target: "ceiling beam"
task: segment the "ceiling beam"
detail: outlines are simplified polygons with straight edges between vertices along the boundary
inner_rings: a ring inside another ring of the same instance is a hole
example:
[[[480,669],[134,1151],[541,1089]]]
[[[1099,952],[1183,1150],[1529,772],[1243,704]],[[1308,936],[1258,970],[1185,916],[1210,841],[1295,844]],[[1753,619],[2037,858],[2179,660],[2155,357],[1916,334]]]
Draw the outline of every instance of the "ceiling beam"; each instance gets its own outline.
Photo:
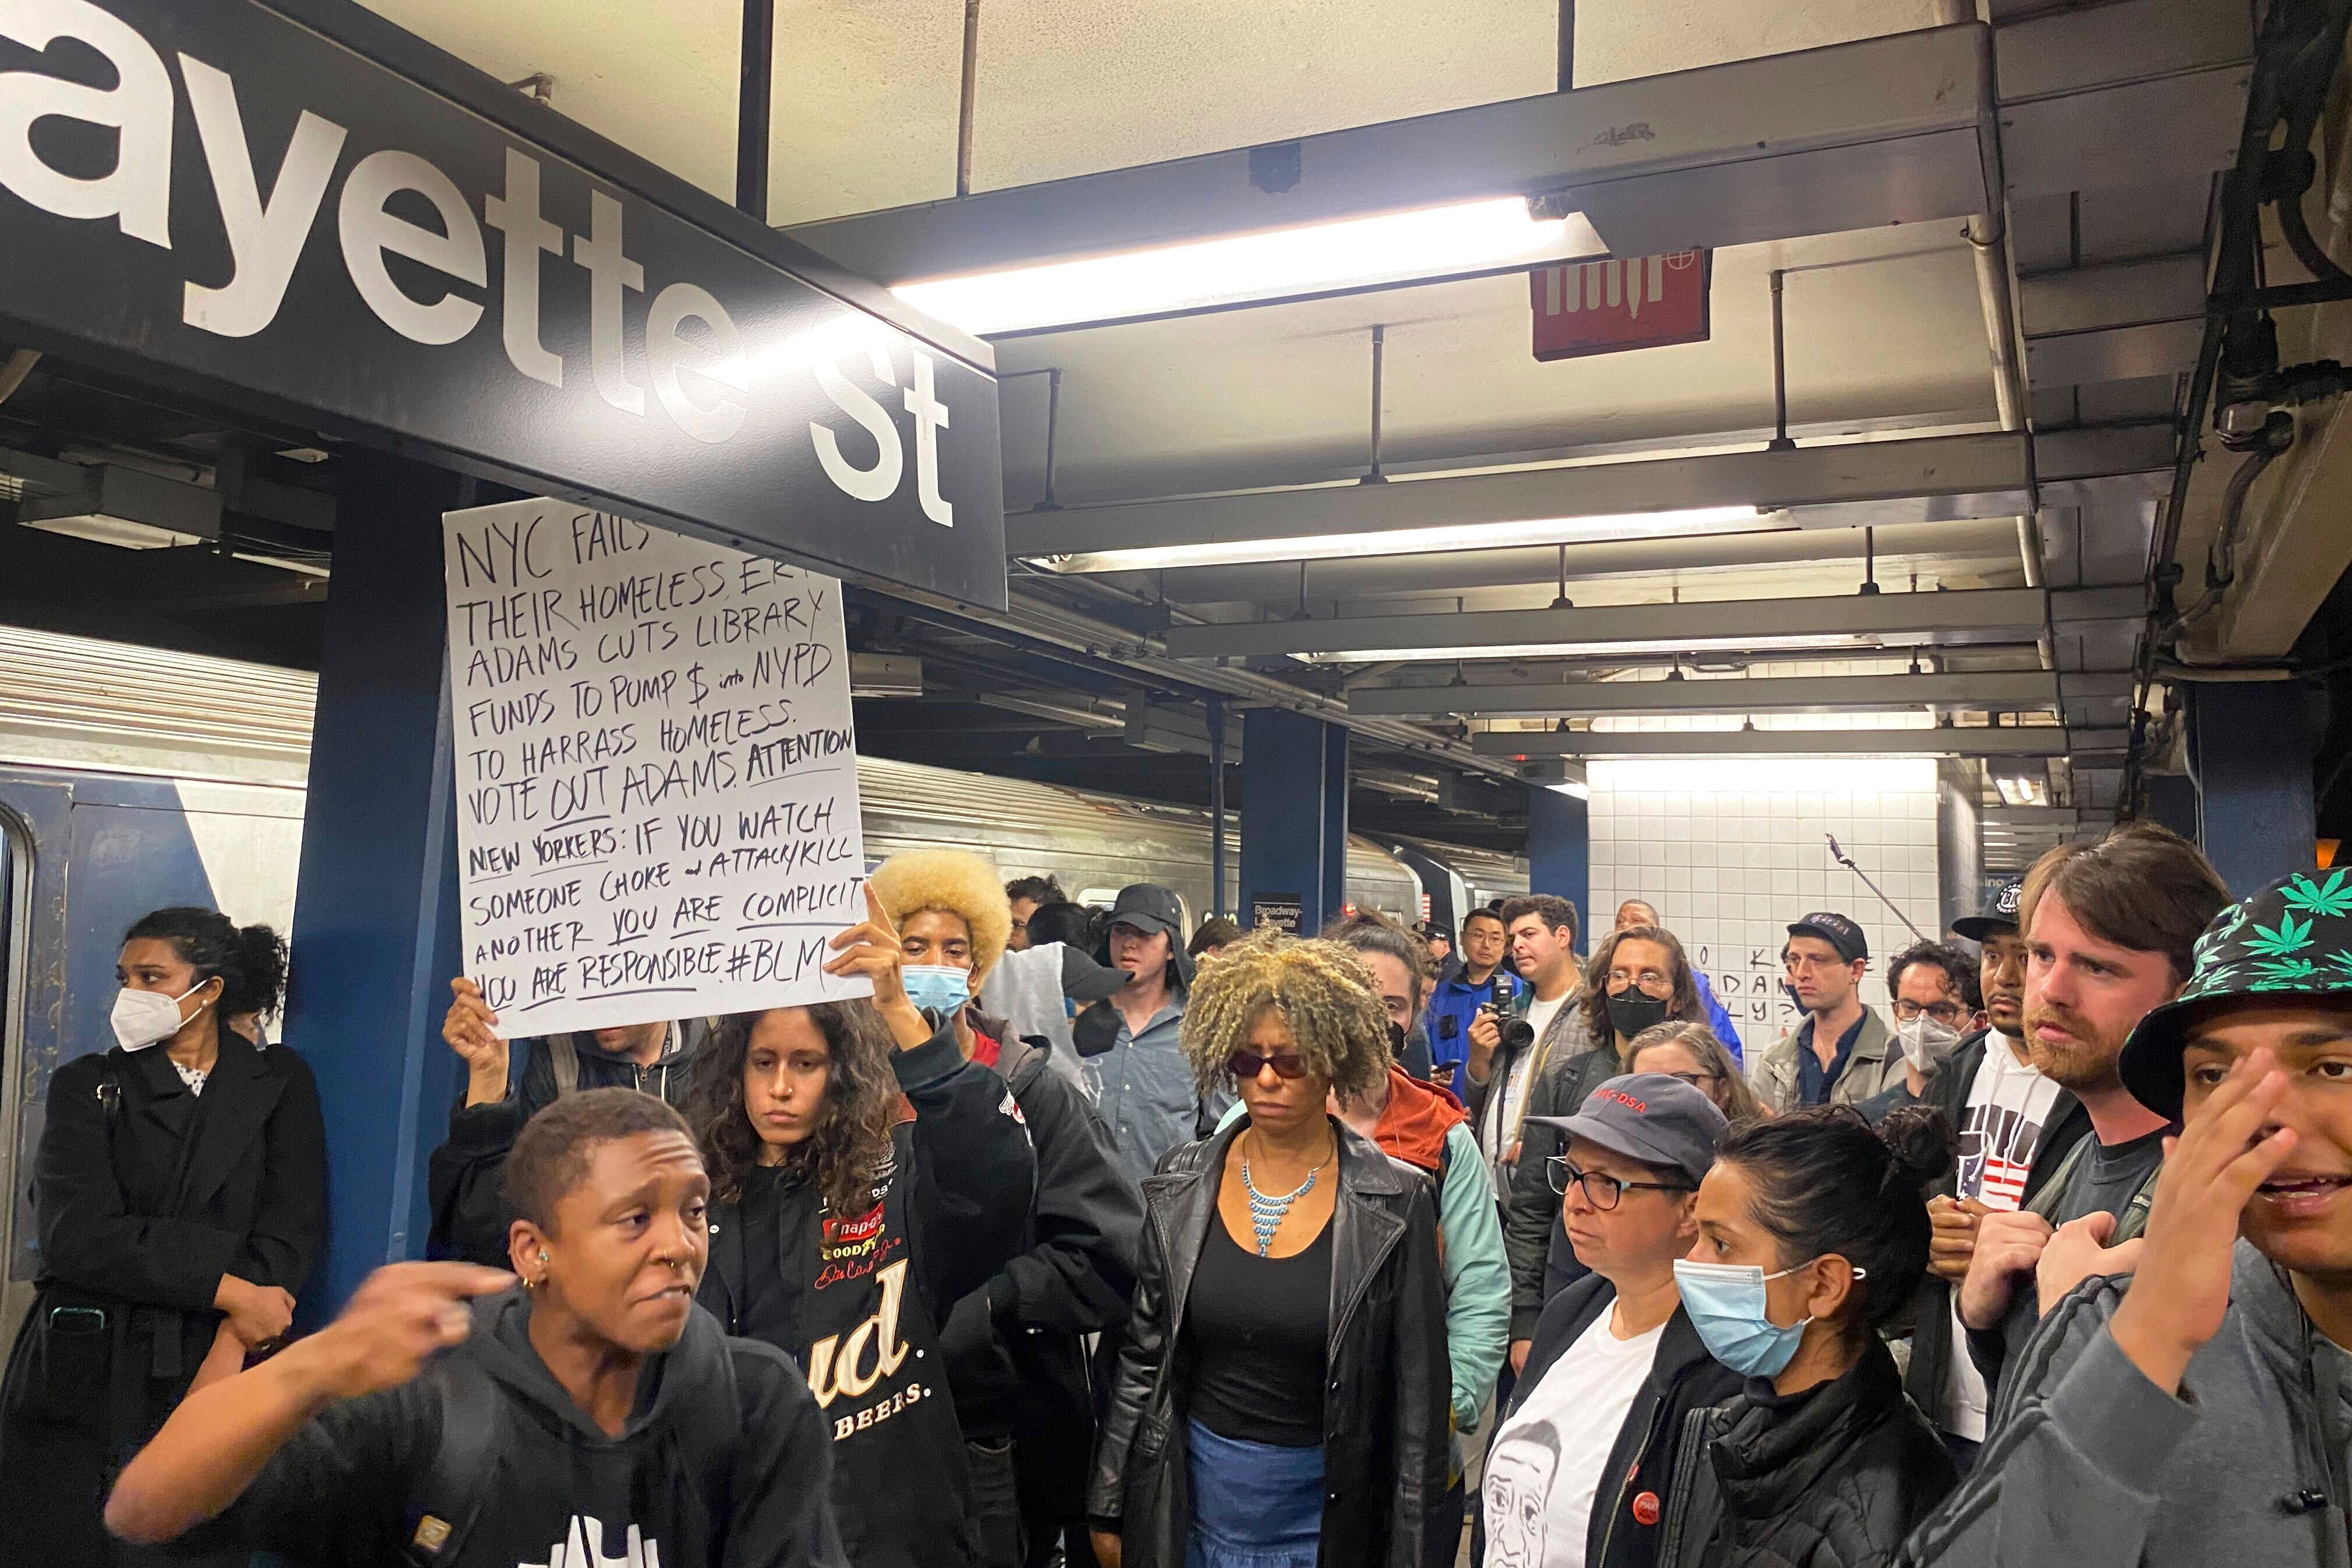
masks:
[[[2101,266],[2082,267],[2021,279],[2018,287],[2029,374],[2037,388],[2173,374],[2191,368],[2199,356],[2204,329],[2206,258],[2202,251]]]
[[[2061,681],[2053,673],[2036,669],[2019,671],[1521,683],[1496,685],[1436,685],[1358,689],[1348,694],[1351,711],[1376,715],[1433,717],[1459,714],[1567,717],[1635,714],[1721,714],[1897,710],[1922,708],[2008,712],[2053,709],[2061,699]],[[2130,671],[2064,677],[2065,697],[2129,696],[2133,678]]]
[[[1290,540],[1309,546],[1321,536],[1735,506],[1789,510],[1799,527],[1832,528],[2007,517],[2033,509],[2025,435],[1994,432],[1896,441],[1837,443],[1779,451],[1767,450],[1054,510],[1007,517],[1007,553],[1022,557],[1069,556],[1112,551]]]
[[[1954,217],[1988,209],[1980,108],[1990,100],[1986,29],[1969,22],[1307,136],[1279,149],[1239,149],[801,226],[789,233],[855,273],[889,284],[1498,195],[1569,191],[1615,255],[1636,256],[1695,246],[1725,246]]]
[[[2073,730],[2053,726],[1882,731],[1759,731],[1664,732],[1532,731],[1522,734],[1482,733],[1473,737],[1474,748],[1487,755],[1509,758],[1668,758],[1706,756],[1846,756],[2061,757],[2122,753],[2129,739],[2126,730]],[[1539,763],[1527,763],[1528,775],[1532,782],[1542,770]]]
[[[2046,623],[2046,596],[2042,590],[2019,588],[1549,609],[1353,617],[1318,621],[1274,621],[1171,626],[1163,636],[1169,655],[1192,659],[1402,650],[1653,642],[1674,646],[1731,647],[1742,638],[1876,637],[1888,646],[1990,640],[2032,640]]]

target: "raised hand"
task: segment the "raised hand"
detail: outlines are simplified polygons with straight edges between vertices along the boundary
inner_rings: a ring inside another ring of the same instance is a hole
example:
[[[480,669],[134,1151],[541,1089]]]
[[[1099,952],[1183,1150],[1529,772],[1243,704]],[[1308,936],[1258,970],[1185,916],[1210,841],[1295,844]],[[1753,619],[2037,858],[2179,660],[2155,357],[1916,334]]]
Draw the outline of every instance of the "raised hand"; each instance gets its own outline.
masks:
[[[468,1073],[467,1105],[488,1103],[505,1098],[509,1067],[509,1044],[494,1032],[498,1016],[488,1005],[476,981],[461,976],[450,981],[454,999],[444,1020],[443,1039],[466,1065]]]
[[[464,1342],[472,1329],[469,1299],[507,1289],[515,1282],[512,1274],[467,1264],[411,1262],[388,1265],[372,1274],[331,1326],[302,1344],[318,1367],[324,1392],[333,1397],[351,1398],[402,1385],[415,1378],[431,1354]]]
[[[2228,1308],[2233,1254],[2242,1212],[2256,1193],[2291,1157],[2299,1141],[2292,1128],[2262,1132],[2287,1089],[2271,1051],[2263,1047],[2240,1059],[2167,1147],[2137,1272],[2110,1327],[2116,1344],[2154,1384],[2175,1394],[2189,1360],[2220,1330]]]
[[[908,958],[895,926],[869,883],[863,888],[868,918],[837,934],[829,944],[836,952],[824,966],[825,973],[836,976],[864,975],[873,986],[873,1004],[881,1014],[901,1049],[926,1044],[933,1032],[904,992],[901,972]]]

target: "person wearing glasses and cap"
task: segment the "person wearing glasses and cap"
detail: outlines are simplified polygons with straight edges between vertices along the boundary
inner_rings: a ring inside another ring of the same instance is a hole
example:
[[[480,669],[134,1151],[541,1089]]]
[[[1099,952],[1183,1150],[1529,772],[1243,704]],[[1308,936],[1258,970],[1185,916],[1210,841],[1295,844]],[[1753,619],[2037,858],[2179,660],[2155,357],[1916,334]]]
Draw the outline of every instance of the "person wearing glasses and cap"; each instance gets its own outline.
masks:
[[[1809,1106],[1864,1103],[1902,1082],[1904,1059],[1883,1019],[1863,1001],[1858,988],[1868,963],[1868,942],[1859,924],[1843,914],[1822,910],[1790,925],[1782,953],[1787,985],[1806,1016],[1758,1058],[1750,1072],[1752,1086],[1769,1111],[1776,1115]]]
[[[1486,1459],[1482,1488],[1483,1561],[1496,1568],[1649,1564],[1654,1558],[1664,1500],[1671,1496],[1685,1417],[1738,1394],[1742,1378],[1711,1358],[1681,1305],[1674,1266],[1698,1240],[1694,1202],[1728,1123],[1702,1091],[1663,1072],[1618,1075],[1599,1085],[1573,1115],[1540,1119],[1565,1144],[1545,1162],[1545,1175],[1560,1200],[1566,1234],[1589,1273],[1549,1301],[1537,1326],[1533,1345]]]
[[[1184,949],[1182,908],[1173,890],[1150,883],[1122,888],[1108,918],[1105,947],[1096,954],[1097,962],[1127,971],[1132,978],[1109,999],[1085,1009],[1074,1023],[1073,1035],[1089,1091],[1117,1143],[1122,1167],[1137,1184],[1150,1175],[1166,1152],[1206,1134],[1228,1102],[1205,1100],[1197,1090],[1181,1043],[1181,1030],[1196,963]]]
[[[2197,942],[2186,987],[2137,1021],[2116,1061],[2121,1087],[2157,1118],[2179,1121],[2140,1238],[2110,1247],[2115,1222],[2104,1214],[2063,1226],[2049,1247],[2078,1248],[2090,1262],[2085,1281],[2049,1308],[2001,1383],[1990,1440],[1974,1475],[1906,1544],[1903,1564],[2065,1563],[2070,1568],[2176,1568],[2225,1563],[2253,1568],[2347,1563],[2347,1415],[2352,1375],[2352,876],[2342,869],[2294,874],[2221,910]]]
[[[1389,1073],[1388,1024],[1362,959],[1341,943],[1258,931],[1201,972],[1181,1036],[1199,1088],[1236,1084],[1246,1115],[1213,1137],[1172,1152],[1144,1190],[1148,1212],[1129,1328],[1110,1390],[1088,1502],[1097,1554],[1107,1568],[1425,1568],[1430,1519],[1447,1491],[1449,1373],[1436,1210],[1430,1182],[1328,1111],[1329,1097],[1360,1100]]]

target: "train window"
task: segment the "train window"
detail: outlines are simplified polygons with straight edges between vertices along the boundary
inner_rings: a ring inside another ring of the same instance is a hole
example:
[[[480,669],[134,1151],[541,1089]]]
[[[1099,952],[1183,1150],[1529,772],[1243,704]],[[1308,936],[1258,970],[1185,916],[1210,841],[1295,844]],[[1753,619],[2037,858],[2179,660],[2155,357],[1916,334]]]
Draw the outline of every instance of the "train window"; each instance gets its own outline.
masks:
[[[1108,910],[1115,905],[1118,889],[1115,888],[1089,888],[1081,889],[1075,895],[1075,901],[1091,909]]]

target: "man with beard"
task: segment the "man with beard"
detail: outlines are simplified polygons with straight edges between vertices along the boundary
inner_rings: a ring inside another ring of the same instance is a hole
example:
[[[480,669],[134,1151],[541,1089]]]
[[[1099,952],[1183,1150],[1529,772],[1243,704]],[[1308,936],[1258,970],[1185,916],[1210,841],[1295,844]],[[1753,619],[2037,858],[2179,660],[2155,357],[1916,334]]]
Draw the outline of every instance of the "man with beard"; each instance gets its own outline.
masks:
[[[2122,825],[2099,840],[2062,845],[2042,857],[2025,880],[2020,911],[2028,958],[2024,994],[2026,1044],[2033,1067],[2079,1100],[2093,1129],[2021,1210],[1982,1215],[1958,1297],[1973,1357],[1997,1395],[2000,1374],[2042,1314],[2097,1268],[2103,1247],[2130,1240],[2144,1226],[2171,1120],[2131,1097],[2116,1065],[2126,1040],[2143,1016],[2177,995],[2190,976],[2196,939],[2231,899],[2220,878],[2199,850],[2177,835],[2150,823]]]

